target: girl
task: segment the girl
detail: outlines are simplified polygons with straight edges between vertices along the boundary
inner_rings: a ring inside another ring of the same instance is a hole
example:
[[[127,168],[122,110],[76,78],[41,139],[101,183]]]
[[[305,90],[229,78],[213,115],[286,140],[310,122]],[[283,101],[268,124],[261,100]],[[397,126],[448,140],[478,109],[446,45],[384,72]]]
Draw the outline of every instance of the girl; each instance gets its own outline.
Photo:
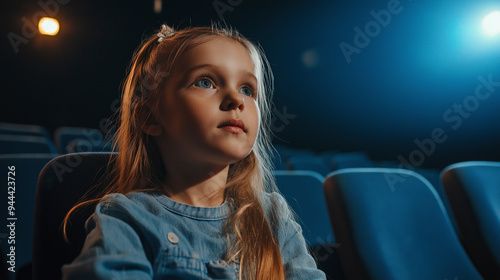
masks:
[[[120,116],[121,121],[116,136],[118,154],[112,171],[113,181],[105,190],[94,213],[87,222],[86,227],[88,234],[82,252],[73,262],[62,269],[63,279],[325,279],[325,274],[316,268],[313,258],[308,254],[300,226],[294,222],[286,202],[273,188],[268,152],[269,146],[270,100],[272,77],[268,63],[260,49],[232,29],[200,27],[176,31],[164,24],[159,32],[145,40],[135,54],[124,87]],[[74,207],[70,213],[88,201]]]

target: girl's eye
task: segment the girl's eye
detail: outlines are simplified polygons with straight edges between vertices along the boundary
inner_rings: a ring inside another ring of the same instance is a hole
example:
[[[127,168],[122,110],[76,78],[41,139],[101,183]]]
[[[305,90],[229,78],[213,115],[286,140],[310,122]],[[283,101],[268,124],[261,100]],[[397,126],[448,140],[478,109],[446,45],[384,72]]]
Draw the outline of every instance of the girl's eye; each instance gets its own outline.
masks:
[[[251,97],[254,96],[253,89],[247,86],[243,87],[242,87],[239,92],[242,94],[246,95]]]
[[[207,78],[202,78],[194,83],[195,86],[201,88],[213,88],[214,86],[211,80]]]

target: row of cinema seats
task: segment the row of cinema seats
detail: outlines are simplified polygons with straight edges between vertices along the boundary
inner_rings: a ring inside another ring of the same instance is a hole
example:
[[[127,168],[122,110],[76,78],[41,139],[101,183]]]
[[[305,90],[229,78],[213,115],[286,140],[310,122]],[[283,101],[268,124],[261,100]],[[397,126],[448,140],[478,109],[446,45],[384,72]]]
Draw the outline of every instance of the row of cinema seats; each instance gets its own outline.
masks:
[[[311,250],[321,268],[333,279],[479,279],[476,270],[486,279],[500,279],[500,245],[497,237],[500,233],[500,163],[470,162],[450,166],[442,172],[442,197],[425,178],[409,170],[381,168],[378,163],[364,168],[353,168],[346,165],[327,175],[308,170],[276,170],[275,175],[278,188],[293,208]],[[16,166],[16,205],[21,206],[16,209],[16,263],[17,279],[31,279],[31,268],[35,273],[35,279],[58,279],[60,266],[74,258],[80,249],[84,238],[83,225],[90,212],[84,212],[75,217],[70,228],[70,245],[62,241],[59,225],[64,215],[86,190],[103,176],[111,153],[85,153],[59,156],[48,154],[0,155],[0,162],[5,170],[10,166]],[[2,242],[2,256],[7,256],[9,249],[6,242]],[[453,212],[446,212],[442,204],[449,201]],[[0,211],[0,219],[5,220],[6,211]],[[450,221],[452,217],[457,217],[455,228]],[[287,149],[288,154],[295,152]]]
[[[276,146],[273,155],[273,162],[276,169],[281,170],[307,170],[314,171],[325,177],[332,172],[347,168],[371,168],[375,167],[384,168],[399,168],[408,169],[416,172],[428,180],[435,189],[442,200],[448,214],[450,215],[453,226],[456,228],[456,223],[451,213],[451,209],[445,194],[441,182],[439,169],[427,169],[413,166],[409,163],[404,164],[398,161],[392,160],[377,161],[373,160],[364,152],[340,152],[332,150],[316,153],[310,150],[304,150],[292,149],[282,146]]]
[[[0,279],[9,279],[15,275],[19,279],[31,279],[31,266],[33,241],[33,228],[36,188],[39,173],[48,162],[60,154],[64,154],[80,152],[111,151],[111,146],[110,142],[101,131],[94,128],[60,127],[51,135],[47,129],[41,126],[0,122],[0,163],[7,177],[8,166],[16,169],[11,175],[10,181],[15,182],[15,189],[10,189],[12,196],[5,190],[7,195],[2,195],[0,217],[2,221],[6,221],[9,214],[7,210],[7,205],[13,205],[15,210],[11,218],[16,218],[14,232],[7,229],[0,231],[0,243],[2,252],[0,260],[2,260],[2,273]],[[4,264],[11,259],[15,261],[14,274],[4,268]],[[15,235],[15,257],[11,256],[10,244],[8,238]],[[71,172],[71,166],[75,166],[79,163],[76,158],[75,161],[62,167],[61,172]]]
[[[500,162],[464,162],[451,165],[442,170],[428,170],[424,169],[408,170],[392,162],[373,162],[363,153],[340,154],[333,152],[314,154],[309,151],[294,151],[278,147],[274,164],[289,170],[275,172],[280,190],[298,215],[307,240],[315,249],[326,240],[329,247],[334,240],[334,248],[326,247],[334,258],[324,258],[322,254],[316,254],[320,265],[330,275],[356,279],[500,279]],[[330,237],[326,227],[318,228],[325,223],[324,206],[321,199],[326,199],[326,205],[335,238]],[[323,173],[325,178],[319,186],[298,177],[320,178]],[[339,267],[335,262],[340,256],[341,275],[330,269]],[[285,180],[279,176],[289,176]],[[299,171],[304,168],[310,171]]]
[[[58,127],[52,136],[47,129],[41,126],[35,125],[18,124],[10,123],[0,123],[0,154],[38,153],[41,154],[62,154],[78,152],[84,152],[111,151],[111,142],[100,130],[91,128],[69,127]]]
[[[497,213],[499,203],[500,163],[492,162],[465,162],[450,166],[442,172],[443,183],[456,216],[459,232],[455,231],[437,193],[427,180],[418,174],[408,170],[381,168],[348,168],[331,173],[325,178],[313,171],[275,171],[277,186],[296,214],[306,239],[321,268],[334,279],[498,279],[500,265],[498,237],[500,230],[500,221]],[[57,279],[61,265],[69,262],[78,254],[85,237],[83,226],[92,209],[88,209],[73,217],[69,231],[70,244],[64,243],[60,229],[60,224],[65,214],[82,195],[106,174],[106,165],[114,154],[108,153],[65,154],[52,160],[43,168],[38,181],[34,217],[33,271],[36,279]],[[19,244],[24,244],[29,236],[23,237],[18,236]]]

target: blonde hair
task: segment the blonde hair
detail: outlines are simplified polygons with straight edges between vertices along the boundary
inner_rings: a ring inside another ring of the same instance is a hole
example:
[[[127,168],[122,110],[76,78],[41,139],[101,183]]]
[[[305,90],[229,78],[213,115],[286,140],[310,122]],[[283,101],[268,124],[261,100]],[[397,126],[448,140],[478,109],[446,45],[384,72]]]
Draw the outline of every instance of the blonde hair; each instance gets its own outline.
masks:
[[[120,151],[108,166],[114,166],[110,171],[111,184],[102,189],[97,198],[90,199],[86,198],[81,202],[73,207],[64,220],[64,236],[69,217],[79,207],[100,201],[108,193],[128,193],[136,191],[166,191],[163,182],[166,176],[164,167],[156,145],[141,128],[142,122],[138,117],[145,106],[150,108],[148,118],[155,109],[159,97],[158,90],[166,82],[174,64],[178,57],[191,48],[216,37],[230,38],[240,43],[247,49],[254,64],[258,87],[257,101],[260,112],[260,126],[254,147],[248,156],[230,166],[225,192],[225,197],[234,211],[226,221],[224,229],[229,245],[226,255],[226,261],[240,261],[240,279],[284,279],[284,272],[278,244],[268,220],[276,218],[276,209],[271,206],[271,217],[266,218],[262,204],[260,200],[264,192],[276,190],[272,174],[272,165],[269,155],[271,148],[271,97],[273,89],[273,76],[268,62],[260,46],[255,45],[233,29],[213,25],[209,27],[196,27],[175,31],[172,36],[159,41],[156,34],[147,38],[135,52],[124,84],[120,112],[120,121],[115,138],[114,150]]]

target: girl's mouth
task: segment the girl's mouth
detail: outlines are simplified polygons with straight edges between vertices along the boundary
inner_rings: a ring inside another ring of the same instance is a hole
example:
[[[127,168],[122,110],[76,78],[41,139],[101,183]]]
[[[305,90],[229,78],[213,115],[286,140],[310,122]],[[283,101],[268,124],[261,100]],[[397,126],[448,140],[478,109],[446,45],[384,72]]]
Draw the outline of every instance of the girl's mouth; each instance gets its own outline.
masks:
[[[242,120],[230,119],[230,120],[223,122],[217,127],[233,133],[242,133],[246,132],[245,126]]]

